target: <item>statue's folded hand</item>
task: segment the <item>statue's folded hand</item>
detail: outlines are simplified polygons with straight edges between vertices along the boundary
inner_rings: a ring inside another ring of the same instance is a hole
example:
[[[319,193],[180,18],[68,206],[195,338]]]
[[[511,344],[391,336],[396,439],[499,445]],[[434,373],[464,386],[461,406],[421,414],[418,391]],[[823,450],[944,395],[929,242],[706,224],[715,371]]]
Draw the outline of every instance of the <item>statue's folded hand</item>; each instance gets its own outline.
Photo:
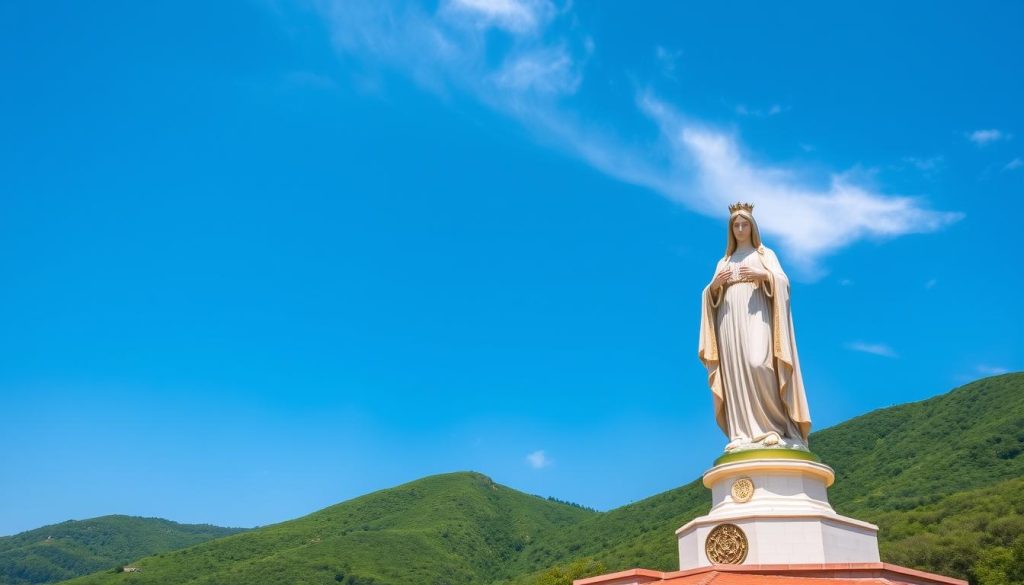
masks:
[[[745,266],[741,266],[739,269],[739,276],[741,281],[752,282],[762,282],[767,280],[769,276],[768,271],[760,268]]]
[[[729,282],[732,274],[730,270],[726,269],[721,271],[716,274],[711,284],[711,288],[715,289],[726,286]]]

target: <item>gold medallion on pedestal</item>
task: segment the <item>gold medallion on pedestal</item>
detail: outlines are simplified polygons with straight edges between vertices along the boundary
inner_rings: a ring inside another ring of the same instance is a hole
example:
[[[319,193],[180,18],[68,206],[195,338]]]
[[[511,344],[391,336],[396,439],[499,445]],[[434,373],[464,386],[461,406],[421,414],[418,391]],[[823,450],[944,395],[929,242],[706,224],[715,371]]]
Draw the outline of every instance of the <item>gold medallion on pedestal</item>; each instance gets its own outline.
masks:
[[[748,550],[748,542],[745,534],[739,527],[733,524],[721,524],[712,529],[705,542],[705,552],[709,561],[714,564],[742,564],[746,558]]]
[[[754,493],[754,486],[752,480],[747,477],[743,477],[736,480],[731,487],[731,493],[733,501],[740,503],[744,503],[750,501]]]

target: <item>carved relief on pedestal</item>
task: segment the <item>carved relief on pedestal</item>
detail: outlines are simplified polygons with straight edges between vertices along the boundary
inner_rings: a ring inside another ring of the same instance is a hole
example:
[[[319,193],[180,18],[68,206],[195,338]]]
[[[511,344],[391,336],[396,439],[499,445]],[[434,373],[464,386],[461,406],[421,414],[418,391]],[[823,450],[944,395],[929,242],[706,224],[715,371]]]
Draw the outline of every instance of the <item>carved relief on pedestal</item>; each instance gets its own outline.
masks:
[[[705,542],[705,552],[709,561],[714,564],[742,564],[746,558],[748,551],[748,542],[746,536],[740,528],[733,524],[721,524],[712,529]]]
[[[745,477],[736,480],[731,487],[731,493],[733,501],[740,503],[748,502],[752,497],[754,493],[754,486],[752,480],[749,478]]]

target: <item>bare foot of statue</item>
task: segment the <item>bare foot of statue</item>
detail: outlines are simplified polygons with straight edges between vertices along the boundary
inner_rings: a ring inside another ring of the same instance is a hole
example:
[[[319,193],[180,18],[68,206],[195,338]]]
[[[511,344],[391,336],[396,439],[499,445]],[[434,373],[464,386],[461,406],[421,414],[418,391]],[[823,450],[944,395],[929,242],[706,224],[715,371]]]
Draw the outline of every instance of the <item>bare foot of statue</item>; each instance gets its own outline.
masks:
[[[745,438],[738,438],[728,443],[725,448],[725,452],[731,452],[750,445],[751,441]]]

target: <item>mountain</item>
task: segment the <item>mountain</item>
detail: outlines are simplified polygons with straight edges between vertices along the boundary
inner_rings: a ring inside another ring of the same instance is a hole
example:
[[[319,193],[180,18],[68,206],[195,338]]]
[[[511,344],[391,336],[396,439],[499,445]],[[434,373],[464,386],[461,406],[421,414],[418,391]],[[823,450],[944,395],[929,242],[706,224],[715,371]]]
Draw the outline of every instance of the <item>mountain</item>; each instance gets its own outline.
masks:
[[[343,503],[299,519],[136,561],[142,572],[128,574],[98,573],[69,582],[76,584],[266,584],[431,585],[559,585],[582,575],[639,566],[657,569],[676,569],[675,529],[710,508],[710,494],[698,481],[602,514],[516,492],[471,472],[430,477]],[[830,497],[838,512],[879,524],[883,560],[966,578],[983,585],[1024,581],[1024,471],[1024,374],[1009,374],[981,380],[928,400],[879,410],[811,435],[811,448],[838,472]]]
[[[82,521],[69,521],[32,530],[15,535],[0,538],[0,585],[23,585],[49,583],[113,567],[140,557],[186,547],[239,532],[239,529],[225,528],[207,525],[185,525],[161,519],[123,516],[106,516]]]
[[[529,495],[499,485],[478,473],[455,473],[429,477],[397,487],[372,493],[291,521],[231,536],[206,544],[137,561],[140,573],[122,574],[102,573],[79,579],[75,583],[183,583],[208,584],[237,583],[342,583],[354,585],[393,583],[466,585],[515,576],[509,572],[512,560],[545,535],[599,514],[593,511]]]

